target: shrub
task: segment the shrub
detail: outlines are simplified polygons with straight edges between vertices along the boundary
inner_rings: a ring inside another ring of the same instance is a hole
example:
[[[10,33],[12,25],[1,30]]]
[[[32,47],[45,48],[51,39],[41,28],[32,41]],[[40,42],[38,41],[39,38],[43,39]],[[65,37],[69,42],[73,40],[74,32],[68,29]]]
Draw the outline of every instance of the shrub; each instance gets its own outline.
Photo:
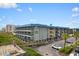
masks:
[[[73,49],[73,47],[69,46],[65,46],[65,48],[62,48],[58,51],[61,52],[67,55],[70,54]]]
[[[23,55],[26,56],[41,56],[41,54],[37,53],[33,48],[27,47],[23,47],[22,45],[22,48],[27,52]]]

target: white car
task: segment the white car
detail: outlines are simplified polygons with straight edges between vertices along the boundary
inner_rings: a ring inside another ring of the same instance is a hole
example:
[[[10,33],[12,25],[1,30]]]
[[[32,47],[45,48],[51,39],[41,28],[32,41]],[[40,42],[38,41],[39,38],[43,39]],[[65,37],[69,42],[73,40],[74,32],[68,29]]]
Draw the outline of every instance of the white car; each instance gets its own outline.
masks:
[[[58,50],[62,48],[62,47],[57,46],[54,44],[53,43],[52,48],[53,48]]]
[[[68,56],[74,56],[74,53],[72,53]]]
[[[79,53],[73,54],[75,53],[72,53],[68,56],[79,56]]]

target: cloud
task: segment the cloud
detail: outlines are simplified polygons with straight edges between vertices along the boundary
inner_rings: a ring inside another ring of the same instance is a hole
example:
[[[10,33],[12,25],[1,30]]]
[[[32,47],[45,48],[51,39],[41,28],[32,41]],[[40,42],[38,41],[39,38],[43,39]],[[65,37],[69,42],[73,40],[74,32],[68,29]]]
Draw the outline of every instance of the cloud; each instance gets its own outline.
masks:
[[[3,15],[0,19],[1,22],[3,20],[7,18],[4,16]]]
[[[79,16],[79,13],[75,13],[77,14],[72,14],[72,18],[73,17]]]
[[[2,21],[1,17],[0,20],[1,21]]]
[[[72,14],[72,18],[73,17],[79,16],[79,8],[78,7],[74,7],[72,10],[73,13],[74,11],[74,14]]]
[[[0,3],[0,8],[17,8],[17,4],[15,3]]]
[[[14,8],[18,11],[21,12],[23,10],[21,9],[16,7],[18,7],[16,3],[0,3],[0,8]]]
[[[30,19],[31,22],[36,22],[36,19]]]
[[[79,21],[77,20],[72,20],[67,24],[66,25],[71,28],[75,28],[79,23]]]
[[[30,7],[27,9],[31,12],[32,12],[32,8]]]
[[[74,12],[79,12],[79,8],[77,7],[75,7],[71,10]]]
[[[15,9],[20,12],[23,10],[19,8]]]
[[[70,22],[73,24],[74,23],[79,23],[79,21],[75,20],[74,20]]]

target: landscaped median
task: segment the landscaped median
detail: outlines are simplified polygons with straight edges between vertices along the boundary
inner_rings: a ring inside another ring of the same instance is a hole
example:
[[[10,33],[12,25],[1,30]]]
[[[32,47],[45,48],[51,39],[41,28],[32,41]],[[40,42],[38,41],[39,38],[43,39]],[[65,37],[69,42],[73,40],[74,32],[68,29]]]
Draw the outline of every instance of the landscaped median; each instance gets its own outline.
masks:
[[[59,51],[60,54],[63,55],[68,55],[72,52],[73,48],[72,46],[65,46],[65,48],[61,48]]]
[[[67,44],[63,49],[62,47],[59,51],[60,54],[65,56],[70,54],[76,47],[77,46],[78,46],[79,44],[79,40],[78,42],[74,42],[74,43],[69,46]],[[77,45],[75,44],[77,43]]]

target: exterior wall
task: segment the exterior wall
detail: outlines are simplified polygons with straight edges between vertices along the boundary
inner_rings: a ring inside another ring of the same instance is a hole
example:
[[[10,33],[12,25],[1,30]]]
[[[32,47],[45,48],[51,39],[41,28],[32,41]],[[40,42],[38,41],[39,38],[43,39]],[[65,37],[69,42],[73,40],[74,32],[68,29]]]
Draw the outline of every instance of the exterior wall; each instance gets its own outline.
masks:
[[[34,29],[33,38],[35,40],[39,40],[39,28],[35,27]]]
[[[48,28],[40,28],[39,32],[40,30],[39,35],[39,39],[43,40],[41,39],[47,39],[48,37]]]
[[[34,40],[38,40],[47,39],[48,37],[48,28],[44,28],[36,27],[34,29]]]
[[[15,33],[22,34],[23,36],[21,36],[21,38],[24,38],[26,40],[26,39],[29,39],[29,37],[34,40],[43,40],[48,38],[56,38],[56,37],[60,37],[62,32],[64,32],[64,33],[69,33],[72,32],[71,29],[68,28],[63,28],[63,27],[52,27],[53,26],[35,25],[35,24],[34,25],[29,25],[30,26],[26,25],[26,26],[21,26],[20,27],[18,26],[18,27],[16,27],[16,29],[15,29]],[[20,36],[19,37],[20,37]]]
[[[6,25],[5,32],[12,32],[13,33],[15,29],[15,26],[13,25]]]
[[[54,38],[55,36],[55,29],[48,29],[48,38]]]
[[[15,35],[25,41],[30,40],[34,39],[31,37],[33,37],[32,34],[32,28],[26,27],[17,27],[15,30]]]

